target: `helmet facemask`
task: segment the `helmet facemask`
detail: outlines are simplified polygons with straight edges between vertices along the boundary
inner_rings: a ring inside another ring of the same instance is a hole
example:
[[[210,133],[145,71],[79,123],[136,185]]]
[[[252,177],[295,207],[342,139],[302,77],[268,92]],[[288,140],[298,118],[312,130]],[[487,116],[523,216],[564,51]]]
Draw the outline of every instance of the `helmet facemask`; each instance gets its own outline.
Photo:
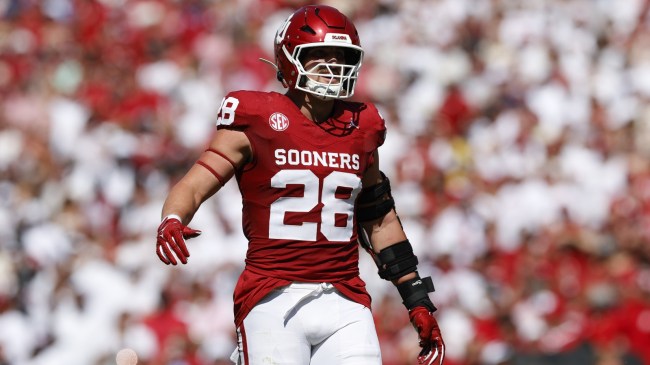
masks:
[[[354,89],[363,57],[363,51],[359,46],[337,43],[325,43],[299,45],[295,47],[293,55],[289,55],[285,48],[284,51],[287,57],[295,66],[298,72],[297,82],[294,88],[317,96],[322,99],[342,99],[351,97],[354,93]],[[323,62],[313,65],[306,70],[301,60],[307,50],[316,47],[336,47],[344,49],[345,59],[344,63],[333,63]]]

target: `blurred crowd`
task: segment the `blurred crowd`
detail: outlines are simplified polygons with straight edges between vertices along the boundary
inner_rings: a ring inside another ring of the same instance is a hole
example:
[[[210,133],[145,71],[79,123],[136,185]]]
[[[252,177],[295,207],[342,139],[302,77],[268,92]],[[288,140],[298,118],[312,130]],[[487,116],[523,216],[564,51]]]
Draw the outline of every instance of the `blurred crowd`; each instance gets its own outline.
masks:
[[[437,290],[431,295],[447,345],[446,365],[547,364],[650,364],[650,0],[413,0],[319,1],[337,7],[355,21],[366,53],[355,99],[375,102],[388,122],[388,139],[380,150],[382,170],[390,177],[398,213],[420,260],[420,274],[432,276]],[[235,346],[231,293],[243,263],[247,243],[241,232],[241,200],[234,180],[214,198],[205,203],[190,225],[204,234],[190,242],[189,265],[168,268],[156,259],[154,236],[168,188],[192,165],[210,138],[222,96],[237,88],[283,92],[272,68],[257,59],[272,58],[273,36],[280,22],[305,0],[0,0],[0,365],[109,365],[120,348],[134,348],[143,365],[226,365]],[[378,278],[373,262],[363,253],[360,271],[370,290],[385,365],[412,364],[418,351],[417,338],[393,285]]]

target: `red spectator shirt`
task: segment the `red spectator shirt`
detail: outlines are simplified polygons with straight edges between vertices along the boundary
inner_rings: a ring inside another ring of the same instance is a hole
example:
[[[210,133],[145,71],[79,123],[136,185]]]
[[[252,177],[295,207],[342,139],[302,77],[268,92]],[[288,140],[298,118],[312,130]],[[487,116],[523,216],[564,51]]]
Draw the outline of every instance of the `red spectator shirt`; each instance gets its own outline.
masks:
[[[236,91],[229,94],[224,98],[218,115],[217,128],[239,130],[245,133],[252,145],[253,159],[235,174],[243,200],[243,231],[249,242],[244,268],[234,292],[235,322],[238,327],[247,314],[259,300],[275,288],[287,285],[294,281],[305,282],[330,282],[346,297],[370,308],[370,299],[358,269],[358,250],[354,207],[364,173],[373,162],[373,152],[383,143],[385,136],[385,122],[373,104],[336,101],[332,118],[319,124],[305,118],[297,106],[285,95],[273,92]]]

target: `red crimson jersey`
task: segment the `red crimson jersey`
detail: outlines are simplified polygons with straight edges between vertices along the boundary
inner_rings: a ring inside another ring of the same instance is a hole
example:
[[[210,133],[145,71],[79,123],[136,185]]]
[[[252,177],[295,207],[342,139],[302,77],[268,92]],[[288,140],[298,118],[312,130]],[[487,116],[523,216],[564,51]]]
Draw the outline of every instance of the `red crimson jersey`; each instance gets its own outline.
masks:
[[[243,201],[243,231],[249,241],[244,270],[234,291],[235,323],[239,326],[246,315],[258,301],[275,288],[294,282],[331,282],[343,295],[370,308],[370,299],[358,270],[358,250],[354,209],[356,198],[362,187],[361,180],[366,170],[373,162],[373,152],[383,143],[385,136],[385,123],[374,105],[336,100],[332,118],[319,124],[305,118],[297,106],[285,95],[273,92],[238,91],[228,94],[223,100],[217,120],[217,127],[243,131],[252,145],[253,157],[236,175]]]

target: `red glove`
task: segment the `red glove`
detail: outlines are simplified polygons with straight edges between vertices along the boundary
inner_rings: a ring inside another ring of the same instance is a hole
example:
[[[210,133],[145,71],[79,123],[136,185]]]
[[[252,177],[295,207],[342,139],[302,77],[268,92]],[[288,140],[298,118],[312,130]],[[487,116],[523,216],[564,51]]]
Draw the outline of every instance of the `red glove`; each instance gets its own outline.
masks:
[[[440,329],[436,320],[432,313],[425,306],[418,306],[409,311],[409,317],[412,324],[418,332],[419,339],[419,343],[422,349],[418,357],[418,365],[442,365],[444,356],[445,348]]]
[[[167,216],[161,223],[158,229],[156,249],[157,254],[160,260],[167,265],[177,265],[177,261],[172,252],[173,251],[183,264],[187,264],[187,259],[190,255],[185,242],[186,239],[197,237],[201,234],[201,231],[192,229],[183,225],[178,217],[172,216]]]

